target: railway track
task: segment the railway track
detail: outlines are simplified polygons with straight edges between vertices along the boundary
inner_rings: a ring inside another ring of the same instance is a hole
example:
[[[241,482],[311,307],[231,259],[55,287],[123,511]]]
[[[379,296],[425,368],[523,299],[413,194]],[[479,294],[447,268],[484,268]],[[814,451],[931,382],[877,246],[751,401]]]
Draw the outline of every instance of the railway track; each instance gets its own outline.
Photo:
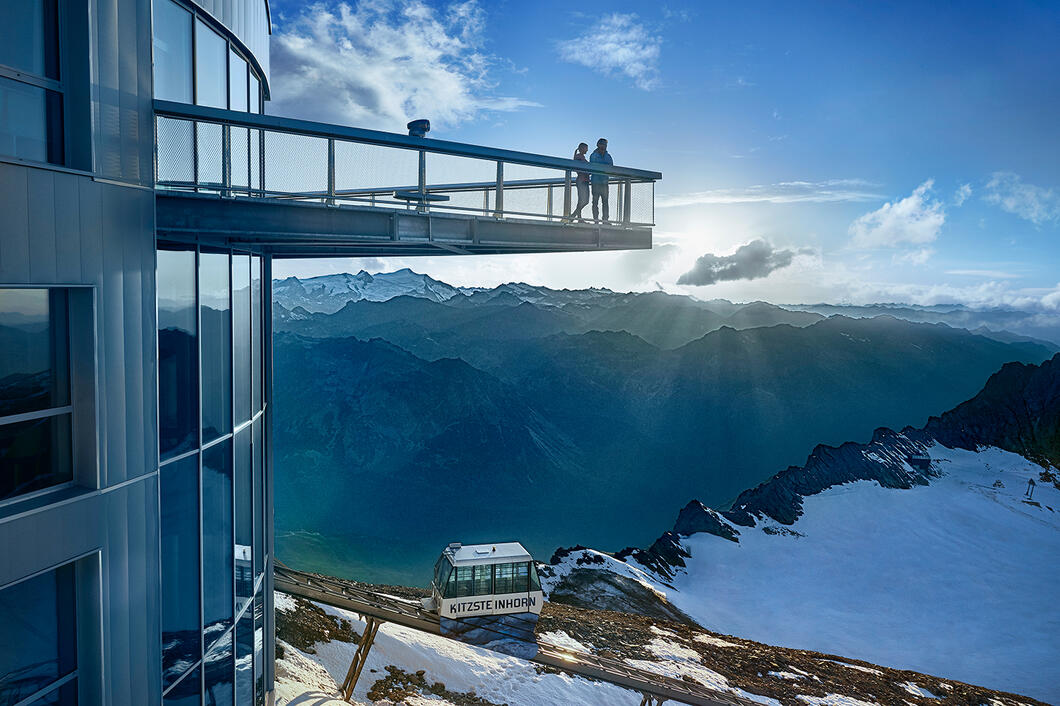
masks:
[[[670,700],[696,706],[760,706],[757,702],[736,695],[636,668],[622,661],[545,642],[538,640],[538,654],[530,661],[576,675],[610,683],[642,694],[641,706]],[[274,588],[284,593],[354,612],[371,619],[373,623],[388,622],[436,635],[441,635],[438,616],[422,608],[417,602],[366,589],[335,579],[329,579],[277,565],[274,570]],[[369,640],[356,654],[343,688],[348,700],[371,645]]]

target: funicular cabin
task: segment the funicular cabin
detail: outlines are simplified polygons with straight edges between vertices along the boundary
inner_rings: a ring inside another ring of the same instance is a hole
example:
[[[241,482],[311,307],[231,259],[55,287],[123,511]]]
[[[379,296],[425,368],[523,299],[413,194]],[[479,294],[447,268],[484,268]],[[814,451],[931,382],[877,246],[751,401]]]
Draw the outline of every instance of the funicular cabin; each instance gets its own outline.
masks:
[[[533,558],[519,542],[506,543],[469,545],[451,544],[443,551],[435,566],[431,597],[427,606],[439,613],[442,633],[457,637],[463,641],[524,657],[537,651],[534,632],[543,601],[543,594]]]

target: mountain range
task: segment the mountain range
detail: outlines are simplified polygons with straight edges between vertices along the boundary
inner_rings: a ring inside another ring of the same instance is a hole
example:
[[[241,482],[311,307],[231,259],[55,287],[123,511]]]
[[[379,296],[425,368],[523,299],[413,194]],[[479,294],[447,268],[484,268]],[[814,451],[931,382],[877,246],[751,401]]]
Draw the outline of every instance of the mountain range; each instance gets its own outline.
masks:
[[[608,548],[650,543],[673,509],[695,495],[708,505],[726,507],[743,491],[767,479],[774,469],[798,462],[816,444],[868,438],[878,426],[913,426],[975,394],[990,374],[1008,361],[1042,362],[1055,350],[1048,344],[1018,340],[1005,342],[944,325],[913,323],[887,316],[860,319],[800,312],[765,304],[702,303],[661,293],[622,294],[600,290],[551,290],[522,284],[464,291],[405,271],[397,274],[426,296],[399,295],[386,300],[347,299],[330,313],[277,303],[274,309],[274,436],[277,540],[280,556],[297,554],[302,567],[374,581],[420,584],[439,547],[456,538],[466,542],[520,539],[537,555],[549,556],[555,547],[579,542]],[[729,322],[700,334],[716,317]],[[354,296],[352,283],[338,297]]]

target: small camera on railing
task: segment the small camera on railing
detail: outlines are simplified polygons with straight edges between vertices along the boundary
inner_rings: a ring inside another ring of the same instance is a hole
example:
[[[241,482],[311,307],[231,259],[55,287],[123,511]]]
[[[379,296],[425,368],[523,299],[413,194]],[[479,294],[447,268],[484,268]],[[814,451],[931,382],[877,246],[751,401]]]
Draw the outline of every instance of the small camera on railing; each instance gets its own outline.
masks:
[[[407,123],[407,128],[409,132],[409,136],[418,137],[425,137],[430,130],[430,122],[426,119],[418,119]]]

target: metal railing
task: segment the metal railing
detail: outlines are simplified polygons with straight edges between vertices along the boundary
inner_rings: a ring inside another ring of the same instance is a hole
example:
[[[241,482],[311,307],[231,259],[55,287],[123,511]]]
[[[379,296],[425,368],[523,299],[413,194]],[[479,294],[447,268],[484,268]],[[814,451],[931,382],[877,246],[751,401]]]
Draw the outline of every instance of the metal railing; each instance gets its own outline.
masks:
[[[573,160],[475,145],[155,100],[155,176],[156,188],[211,193],[234,197],[266,197],[328,204],[410,209],[423,213],[448,212],[501,219],[517,218],[570,224],[577,200],[576,174],[580,172],[608,176],[609,224],[633,228],[654,226],[654,183],[663,176],[657,172],[579,162]],[[582,218],[591,221],[591,203],[583,209]]]

